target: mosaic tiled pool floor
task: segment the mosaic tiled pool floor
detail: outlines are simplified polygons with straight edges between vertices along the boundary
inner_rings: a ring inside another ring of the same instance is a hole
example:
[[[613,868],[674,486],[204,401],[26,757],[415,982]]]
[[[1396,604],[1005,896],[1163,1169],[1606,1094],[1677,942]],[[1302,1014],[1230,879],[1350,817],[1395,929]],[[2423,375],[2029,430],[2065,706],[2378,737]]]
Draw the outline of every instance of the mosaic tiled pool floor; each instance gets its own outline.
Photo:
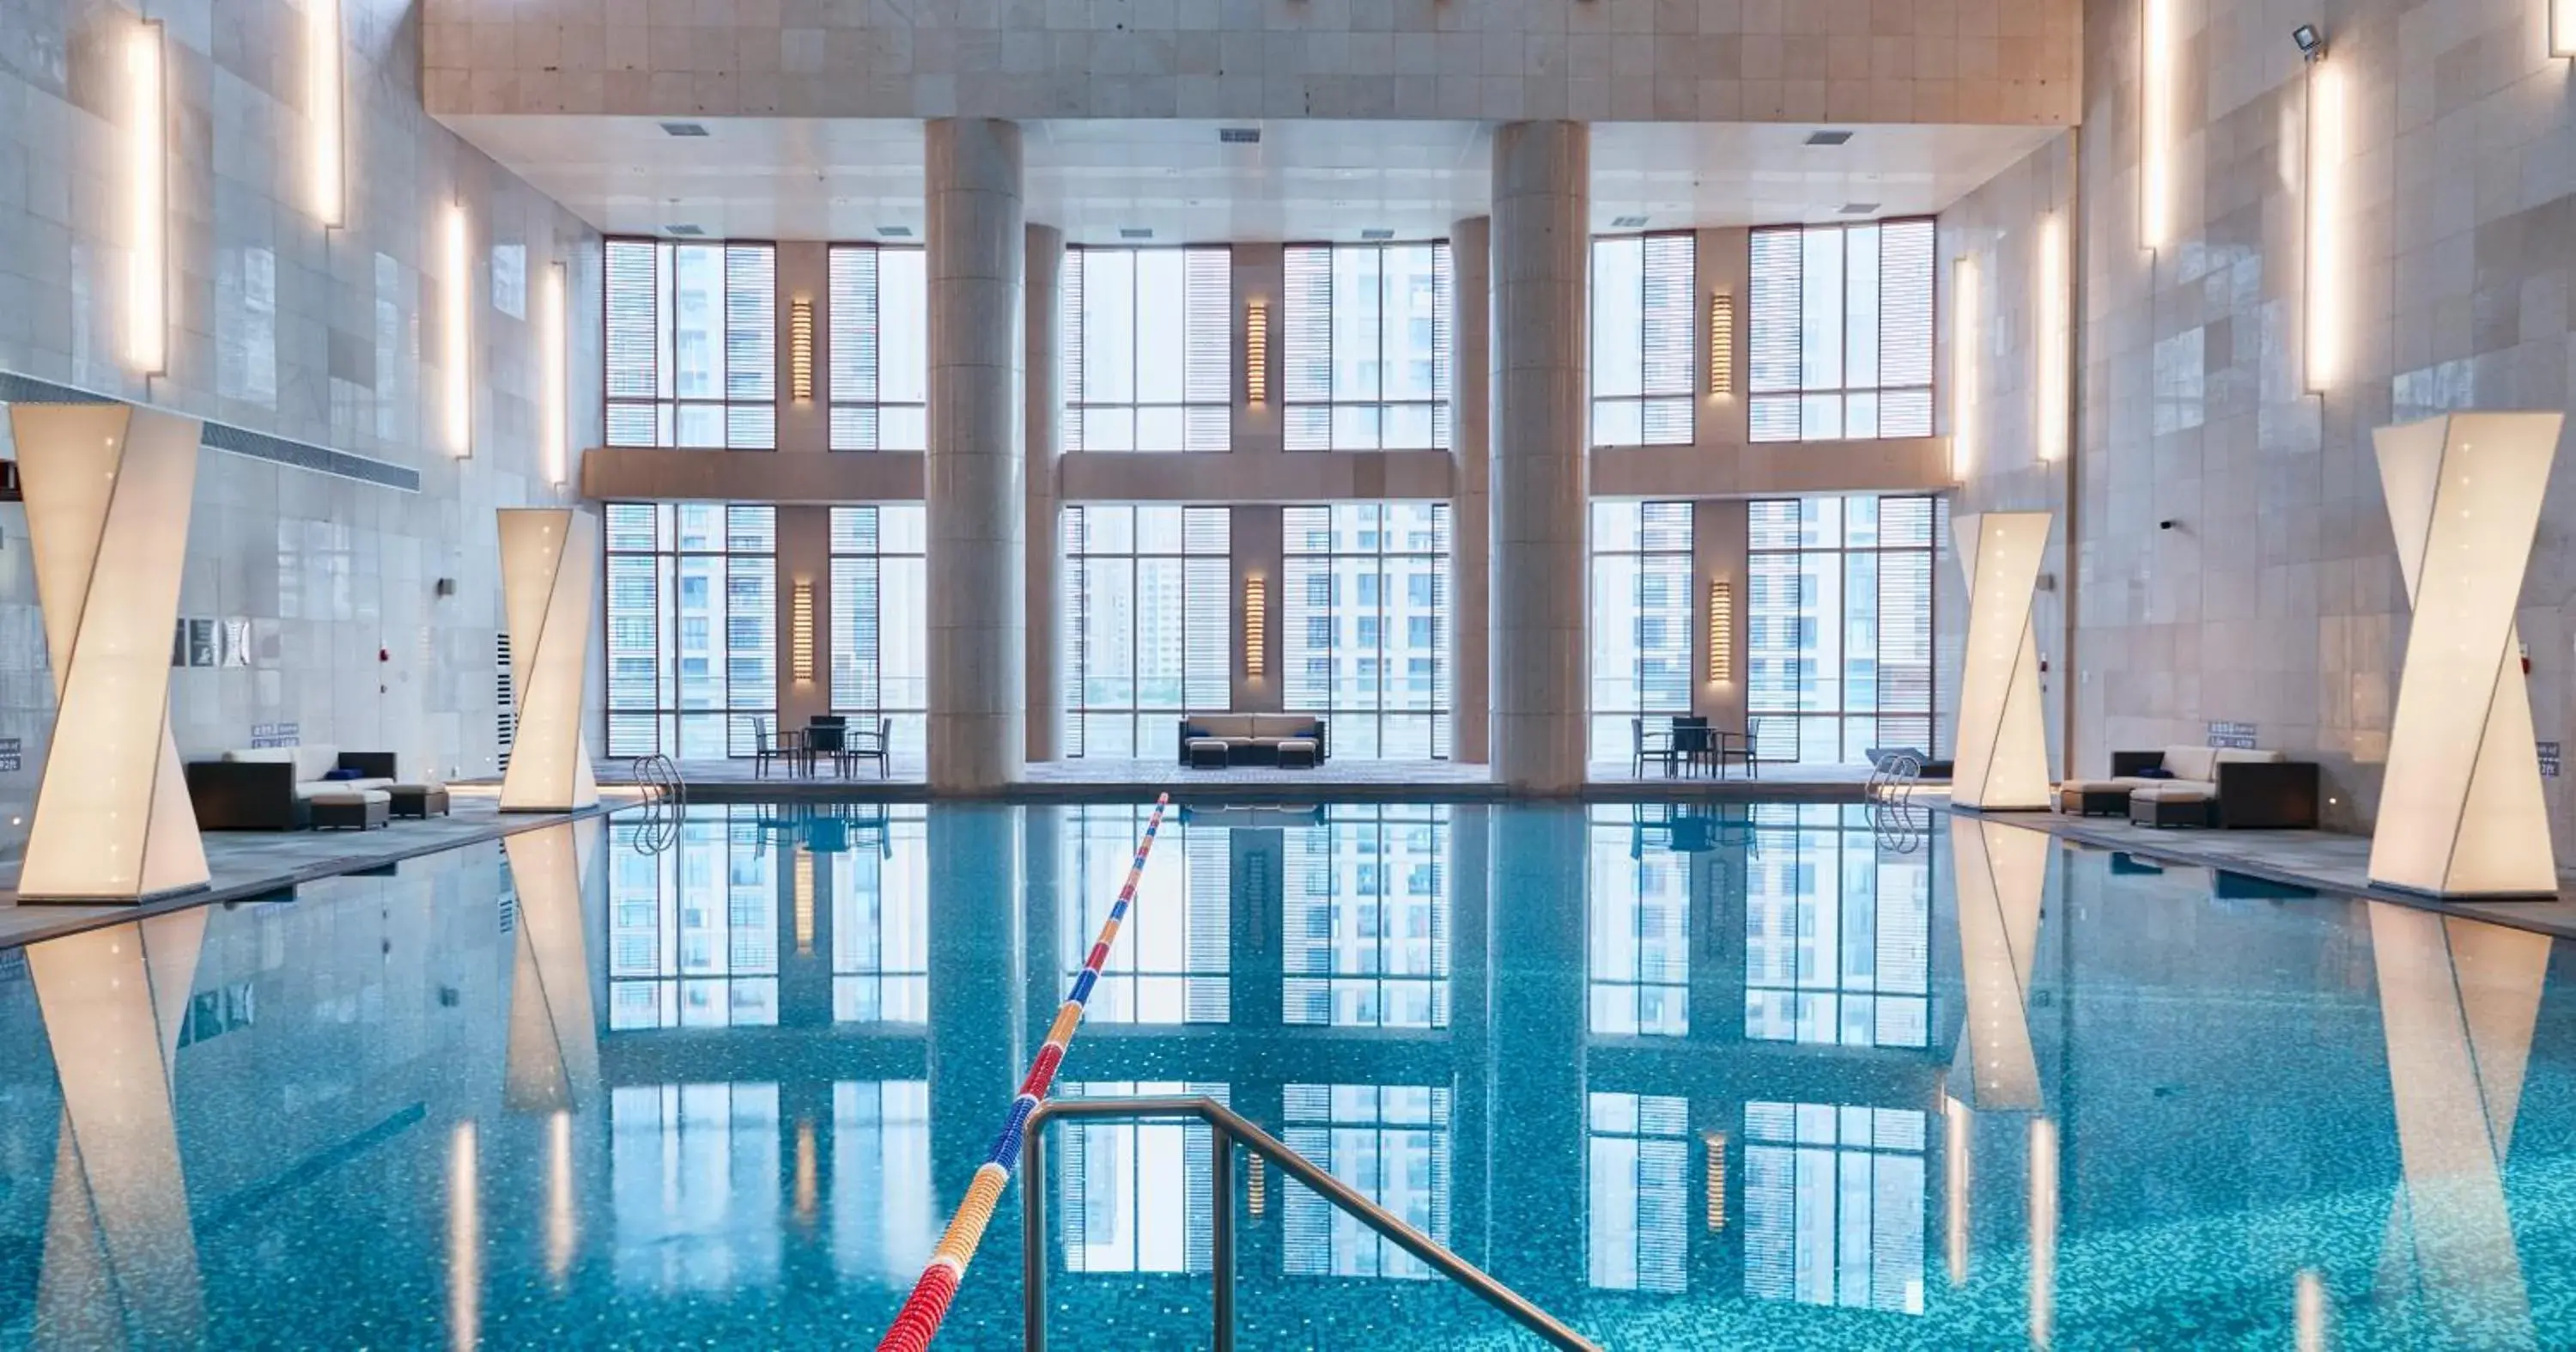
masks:
[[[1909,832],[1832,805],[1355,805],[1190,812],[1168,826],[1064,1074],[1065,1093],[1197,1092],[1220,1097],[1610,1347],[2395,1347],[2576,1345],[2576,1010],[2552,935],[2097,851],[1964,815]],[[702,807],[672,836],[627,818],[556,826],[299,887],[291,900],[218,903],[0,954],[0,1346],[846,1346],[871,1344],[939,1234],[1127,863],[1143,810],[1129,806]],[[1202,1132],[1153,1124],[1059,1127],[1047,1176],[1053,1330],[1065,1347],[1205,1347],[1212,1154]],[[1241,1346],[1319,1348],[1529,1347],[1504,1321],[1299,1189],[1239,1163]],[[1020,1346],[1017,1194],[997,1217],[940,1347]]]

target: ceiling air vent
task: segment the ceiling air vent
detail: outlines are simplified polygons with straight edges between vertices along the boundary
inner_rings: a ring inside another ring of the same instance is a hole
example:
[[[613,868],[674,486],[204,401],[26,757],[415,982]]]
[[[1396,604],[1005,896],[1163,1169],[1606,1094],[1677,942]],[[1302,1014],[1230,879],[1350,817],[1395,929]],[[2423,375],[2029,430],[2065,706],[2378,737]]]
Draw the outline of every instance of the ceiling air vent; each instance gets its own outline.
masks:
[[[1876,202],[1849,202],[1839,208],[1840,214],[1855,216],[1865,216],[1874,214],[1879,211],[1881,204]]]
[[[879,226],[878,232],[881,237],[892,239],[910,239],[915,235],[911,227],[900,225]]]
[[[1219,129],[1219,141],[1224,144],[1259,144],[1261,140],[1261,130],[1256,127],[1224,127]]]
[[[1395,232],[1390,228],[1368,228],[1361,231],[1361,238],[1365,241],[1382,241],[1393,240]]]
[[[709,136],[709,131],[704,124],[693,122],[662,122],[660,127],[668,136],[686,138],[701,138]]]
[[[1131,227],[1120,228],[1119,234],[1122,239],[1131,240],[1151,240],[1155,234],[1151,228]]]
[[[667,234],[677,237],[702,237],[705,233],[704,229],[697,224],[680,223],[667,225],[663,228]]]
[[[1818,130],[1810,134],[1804,143],[1809,146],[1837,146],[1844,145],[1852,139],[1853,132],[1846,130]]]
[[[1612,223],[1614,228],[1621,229],[1641,229],[1646,225],[1648,217],[1641,215],[1625,215],[1614,218]]]

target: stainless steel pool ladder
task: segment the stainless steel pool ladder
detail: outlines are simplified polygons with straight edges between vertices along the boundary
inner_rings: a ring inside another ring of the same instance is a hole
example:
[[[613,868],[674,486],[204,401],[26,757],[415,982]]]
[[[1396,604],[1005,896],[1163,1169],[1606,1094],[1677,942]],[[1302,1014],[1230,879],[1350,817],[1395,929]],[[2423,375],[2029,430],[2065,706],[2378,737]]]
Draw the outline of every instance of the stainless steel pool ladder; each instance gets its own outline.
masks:
[[[634,759],[631,774],[632,782],[643,791],[645,815],[635,834],[635,844],[640,854],[658,854],[674,842],[686,804],[686,786],[673,761],[666,755],[657,754]]]
[[[1213,1141],[1212,1200],[1213,1349],[1228,1352],[1235,1347],[1235,1219],[1233,1149],[1239,1145],[1277,1164],[1282,1172],[1483,1300],[1552,1347],[1598,1352],[1596,1345],[1510,1288],[1378,1205],[1227,1106],[1205,1096],[1146,1096],[1052,1101],[1037,1106],[1025,1124],[1021,1168],[1024,1233],[1024,1345],[1031,1352],[1043,1352],[1047,1342],[1046,1127],[1057,1119],[1104,1119],[1195,1118],[1209,1125]]]

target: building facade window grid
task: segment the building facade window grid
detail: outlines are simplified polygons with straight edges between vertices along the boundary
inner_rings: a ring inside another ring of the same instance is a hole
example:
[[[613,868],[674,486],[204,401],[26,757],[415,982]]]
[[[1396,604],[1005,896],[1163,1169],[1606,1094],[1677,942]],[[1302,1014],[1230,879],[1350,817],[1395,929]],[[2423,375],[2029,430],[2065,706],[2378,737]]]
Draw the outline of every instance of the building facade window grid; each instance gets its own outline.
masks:
[[[1679,1294],[1687,1289],[1690,1191],[1686,1098],[1596,1091],[1587,1094],[1587,1254],[1589,1283],[1593,1288]]]
[[[1289,1083],[1281,1089],[1285,1143],[1435,1241],[1448,1243],[1450,1217],[1452,1088],[1445,1086]],[[1428,1280],[1433,1273],[1421,1261],[1296,1182],[1282,1178],[1283,1262],[1287,1274]]]
[[[1451,754],[1453,693],[1450,507],[1445,503],[1386,502],[1287,507],[1282,512],[1284,562],[1280,602],[1283,706],[1289,711],[1325,714],[1333,758],[1445,759]]]
[[[1635,750],[1636,718],[1658,723],[1691,712],[1693,640],[1691,590],[1695,507],[1689,502],[1596,501],[1592,505],[1590,708],[1592,712],[1591,755],[1596,760],[1626,763]]]
[[[774,245],[752,243],[680,243],[666,240],[612,239],[605,242],[605,435],[608,446],[775,449],[777,403],[777,326]]]
[[[1283,254],[1282,427],[1286,450],[1446,449],[1450,446],[1452,257],[1446,242],[1288,245]]]
[[[753,755],[758,719],[775,726],[777,691],[777,589],[775,508],[765,505],[680,503],[612,504],[606,506],[607,755],[618,758],[663,754],[679,759],[710,759]]]
[[[1284,834],[1282,893],[1282,1021],[1293,1026],[1446,1028],[1450,1017],[1448,821],[1446,808],[1417,805],[1333,807],[1322,825],[1289,828]]]
[[[928,903],[926,809],[919,805],[885,807],[881,822],[836,824],[848,848],[830,850],[822,862],[828,870],[833,1016],[836,1023],[925,1023],[927,1019],[927,919]]]
[[[1063,1262],[1068,1273],[1207,1273],[1213,1269],[1213,1171],[1220,1166],[1209,1127],[1198,1122],[1068,1122],[1063,1129],[1058,1181]],[[1059,1081],[1058,1093],[1069,1100],[1088,1097],[1191,1096],[1230,1102],[1230,1085],[1219,1082]],[[1031,1179],[1028,1186],[1045,1186],[1044,1180]]]
[[[1744,1107],[1744,1279],[1746,1293],[1757,1298],[1917,1315],[1924,1313],[1927,1115],[1921,1111],[1805,1103],[1749,1102]]]
[[[1694,441],[1696,372],[1693,354],[1696,236],[1683,231],[1595,239],[1592,243],[1592,443],[1599,446],[1688,445]]]
[[[1067,757],[1126,756],[1176,760],[1179,717],[1194,710],[1223,711],[1232,707],[1231,512],[1226,508],[1085,504],[1065,508],[1061,517],[1063,560],[1063,689],[1067,700],[1064,739]]]
[[[1224,1023],[1231,1019],[1232,833],[1228,828],[1167,822],[1162,848],[1180,859],[1180,868],[1151,868],[1140,880],[1121,938],[1102,967],[1087,1017],[1101,1023],[1159,1024]],[[1058,938],[1060,978],[1068,984],[1077,976],[1130,866],[1149,809],[1127,806],[1084,806],[1068,809],[1061,864],[1064,895],[1079,902],[1063,909]]]
[[[1064,451],[1230,452],[1235,359],[1231,249],[1223,247],[1068,248],[1062,274],[1062,332],[1066,412],[1063,425]]]
[[[1934,553],[1947,505],[1932,496],[1860,496],[1756,500],[1749,504],[1746,691],[1759,755],[1765,760],[1860,764],[1872,746],[1934,750]]]
[[[1885,853],[1865,818],[1838,805],[1766,805],[1756,809],[1745,882],[1745,1036],[1751,1040],[1826,1045],[1920,1049],[1928,1046],[1931,868],[1928,856]]]
[[[1755,442],[1931,436],[1932,432],[1935,222],[1928,217],[1859,224],[1772,227],[1750,232],[1751,318],[1748,413],[1750,436]]]
[[[655,855],[636,848],[639,826],[613,825],[608,905],[608,1027],[612,1032],[639,1029],[776,1025],[778,1016],[778,846],[763,838],[753,809],[721,807],[688,816],[668,848]]]
[[[829,256],[829,448],[835,451],[926,450],[927,352],[926,250],[917,247],[903,248],[861,244],[832,246]]]
[[[910,762],[924,756],[927,688],[927,610],[924,507],[916,503],[832,507],[830,517],[830,704],[834,713],[851,717],[870,727],[880,718],[888,720],[894,754]]]
[[[1686,1037],[1689,1032],[1691,856],[1665,845],[1644,843],[1630,809],[1594,809],[1590,824],[1589,941],[1587,945],[1590,1032],[1606,1036]]]

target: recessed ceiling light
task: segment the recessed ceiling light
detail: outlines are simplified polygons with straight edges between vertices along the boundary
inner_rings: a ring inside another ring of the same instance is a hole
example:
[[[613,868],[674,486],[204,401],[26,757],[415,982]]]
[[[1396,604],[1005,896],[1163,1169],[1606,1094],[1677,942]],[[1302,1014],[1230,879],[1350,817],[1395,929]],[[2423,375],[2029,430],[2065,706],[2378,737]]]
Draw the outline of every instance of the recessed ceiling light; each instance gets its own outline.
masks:
[[[663,228],[668,235],[686,237],[699,237],[705,234],[704,228],[696,224],[682,223],[678,224],[668,224]]]
[[[1393,240],[1395,232],[1390,228],[1366,228],[1361,231],[1361,238],[1366,241],[1380,241]]]
[[[888,225],[878,227],[878,232],[883,238],[906,239],[912,238],[914,233],[911,227],[900,225]]]
[[[664,122],[660,125],[667,135],[674,137],[706,137],[711,135],[704,124],[693,122]]]
[[[1119,232],[1121,238],[1131,240],[1147,240],[1153,238],[1154,232],[1151,228],[1131,227],[1122,227]]]
[[[1261,140],[1261,130],[1257,127],[1224,127],[1219,129],[1220,142],[1226,144],[1258,144]]]
[[[1839,208],[1840,214],[1860,216],[1875,214],[1882,205],[1876,202],[1849,202]]]
[[[1645,226],[1648,218],[1642,215],[1625,215],[1614,218],[1612,223],[1614,228],[1621,229],[1638,229]]]
[[[1848,130],[1818,130],[1810,134],[1804,143],[1809,146],[1840,146],[1850,141],[1854,133]]]

